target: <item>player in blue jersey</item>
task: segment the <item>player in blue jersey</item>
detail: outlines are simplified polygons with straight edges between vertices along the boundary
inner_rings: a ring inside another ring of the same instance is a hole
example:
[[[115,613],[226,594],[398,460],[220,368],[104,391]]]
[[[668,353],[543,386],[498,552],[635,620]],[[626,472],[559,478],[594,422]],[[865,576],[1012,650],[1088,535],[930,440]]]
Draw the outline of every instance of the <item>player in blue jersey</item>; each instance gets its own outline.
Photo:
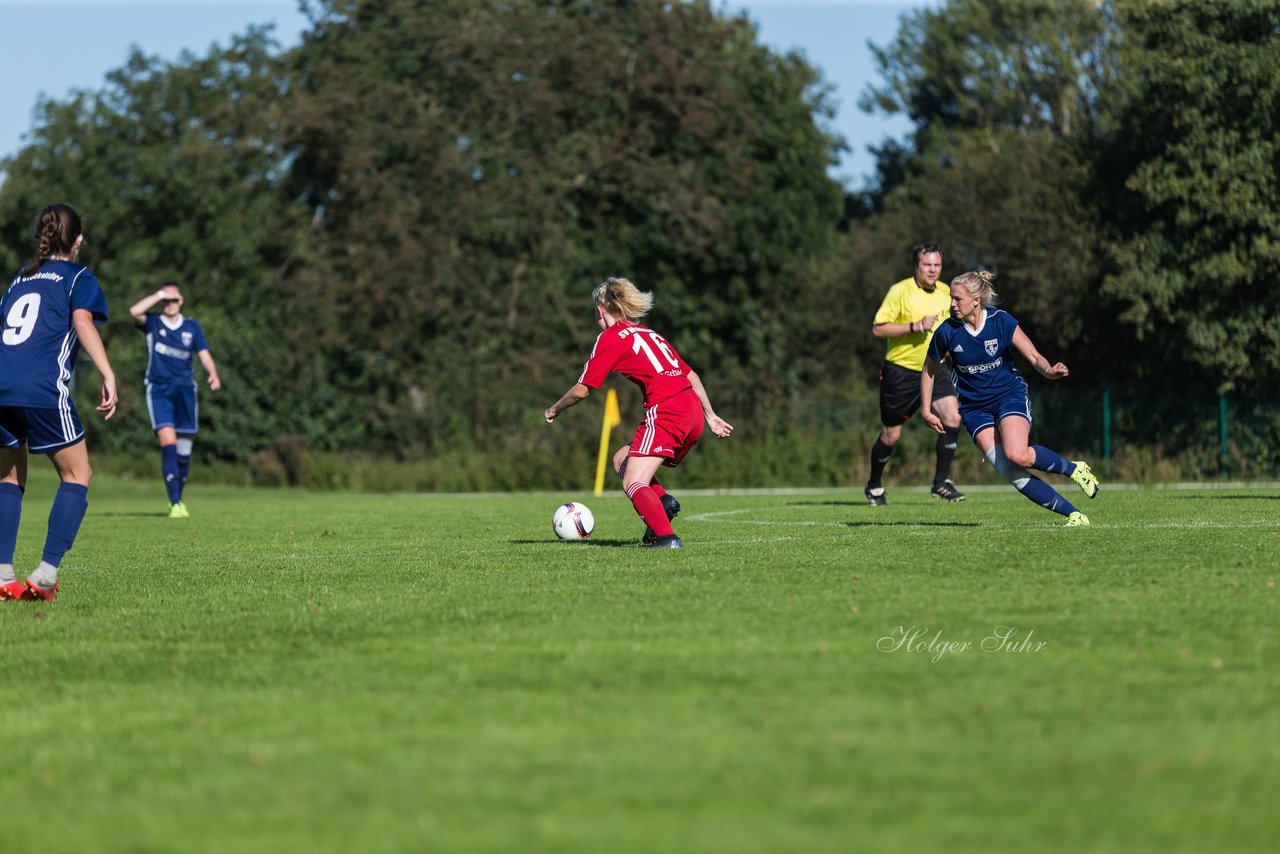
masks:
[[[170,506],[169,518],[188,518],[190,513],[181,499],[188,476],[194,438],[198,428],[198,408],[197,385],[193,377],[193,358],[198,357],[205,369],[210,391],[221,389],[221,382],[202,329],[196,321],[182,314],[183,297],[177,282],[167,282],[157,291],[141,299],[129,309],[136,326],[146,335],[148,358],[145,380],[147,404],[152,426],[160,443],[162,470]],[[163,306],[160,314],[147,313],[156,304]]]
[[[59,564],[73,543],[88,506],[87,493],[92,474],[82,426],[69,394],[73,367],[82,346],[103,378],[98,410],[111,419],[117,404],[116,380],[96,325],[107,321],[106,299],[94,274],[76,260],[84,244],[80,216],[66,204],[55,204],[42,211],[35,222],[35,261],[18,272],[0,300],[0,578],[0,600],[52,600],[57,597]],[[61,481],[50,513],[42,560],[25,581],[17,581],[13,563],[26,480],[28,451],[48,455]]]
[[[1061,362],[1051,365],[1037,350],[1012,316],[993,307],[996,297],[989,271],[966,273],[953,280],[950,289],[951,318],[943,322],[933,335],[921,377],[923,419],[940,433],[945,426],[929,409],[936,373],[944,360],[952,365],[963,423],[990,463],[1024,495],[1041,506],[1067,517],[1066,526],[1088,526],[1089,519],[1046,483],[1025,471],[1029,468],[1069,476],[1091,499],[1097,495],[1099,482],[1084,461],[1069,461],[1042,445],[1029,445],[1031,409],[1026,383],[1013,366],[1011,349],[1021,353],[1042,376],[1053,381],[1068,376],[1068,368]]]

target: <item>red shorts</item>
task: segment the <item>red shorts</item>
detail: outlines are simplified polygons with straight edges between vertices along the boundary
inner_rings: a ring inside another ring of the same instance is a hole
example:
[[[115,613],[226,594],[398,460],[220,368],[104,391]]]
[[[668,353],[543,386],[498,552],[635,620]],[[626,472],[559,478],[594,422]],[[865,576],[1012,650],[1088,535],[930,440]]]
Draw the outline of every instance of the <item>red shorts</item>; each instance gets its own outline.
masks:
[[[698,442],[705,426],[701,404],[691,388],[645,410],[645,417],[637,429],[629,450],[628,457],[663,457],[665,466],[676,466]]]

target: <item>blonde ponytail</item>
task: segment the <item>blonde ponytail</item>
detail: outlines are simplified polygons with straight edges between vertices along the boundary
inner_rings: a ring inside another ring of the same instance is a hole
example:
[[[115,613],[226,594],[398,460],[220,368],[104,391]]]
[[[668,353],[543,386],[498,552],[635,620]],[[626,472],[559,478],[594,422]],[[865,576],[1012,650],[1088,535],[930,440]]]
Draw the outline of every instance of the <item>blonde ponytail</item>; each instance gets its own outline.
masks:
[[[610,277],[593,289],[593,302],[613,315],[634,321],[642,317],[651,310],[653,302],[652,292],[641,292],[629,279],[618,277]]]

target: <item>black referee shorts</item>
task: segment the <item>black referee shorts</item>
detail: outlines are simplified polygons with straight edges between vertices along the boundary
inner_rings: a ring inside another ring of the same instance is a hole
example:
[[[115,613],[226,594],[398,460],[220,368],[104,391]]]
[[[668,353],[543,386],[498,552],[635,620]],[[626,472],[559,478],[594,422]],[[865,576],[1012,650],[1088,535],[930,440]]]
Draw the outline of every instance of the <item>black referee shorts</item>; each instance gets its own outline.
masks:
[[[893,363],[886,362],[882,367],[880,378],[880,412],[882,424],[886,426],[900,426],[909,420],[921,406],[920,383],[921,372],[902,367]],[[948,364],[941,364],[934,375],[934,400],[957,395]]]

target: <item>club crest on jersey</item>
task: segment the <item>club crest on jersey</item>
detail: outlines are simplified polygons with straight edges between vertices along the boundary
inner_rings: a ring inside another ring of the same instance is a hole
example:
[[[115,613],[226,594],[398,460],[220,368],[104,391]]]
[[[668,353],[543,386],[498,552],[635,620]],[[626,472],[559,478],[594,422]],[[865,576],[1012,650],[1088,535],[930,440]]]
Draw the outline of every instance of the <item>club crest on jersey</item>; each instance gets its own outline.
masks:
[[[193,339],[193,333],[185,331],[181,333],[182,342],[185,347],[190,347]]]
[[[984,340],[984,346],[986,353],[990,356],[995,356],[998,350],[998,340]]]

